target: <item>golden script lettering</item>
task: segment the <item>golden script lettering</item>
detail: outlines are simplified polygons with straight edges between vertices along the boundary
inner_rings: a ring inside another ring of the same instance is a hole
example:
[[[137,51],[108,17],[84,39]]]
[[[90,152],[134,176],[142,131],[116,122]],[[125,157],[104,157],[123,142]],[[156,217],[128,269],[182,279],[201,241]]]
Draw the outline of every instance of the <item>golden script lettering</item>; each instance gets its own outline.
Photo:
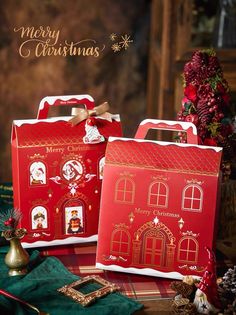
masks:
[[[94,39],[84,39],[80,41],[76,42],[70,42],[66,40],[60,44],[59,40],[60,34],[60,30],[53,30],[48,26],[40,26],[36,29],[34,26],[30,27],[23,27],[14,28],[14,32],[20,32],[20,38],[25,40],[20,44],[19,49],[19,53],[22,58],[27,58],[33,55],[38,58],[40,57],[53,56],[60,56],[64,57],[71,56],[82,56],[87,57],[91,56],[96,58],[100,56],[100,54],[105,48],[104,44],[99,47]]]

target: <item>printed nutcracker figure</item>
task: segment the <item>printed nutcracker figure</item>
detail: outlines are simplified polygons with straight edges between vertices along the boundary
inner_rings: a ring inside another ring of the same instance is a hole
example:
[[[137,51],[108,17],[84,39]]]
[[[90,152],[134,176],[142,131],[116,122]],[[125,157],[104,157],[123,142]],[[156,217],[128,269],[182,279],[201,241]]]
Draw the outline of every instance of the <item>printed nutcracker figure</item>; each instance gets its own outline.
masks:
[[[83,227],[81,223],[81,220],[78,215],[78,210],[72,210],[71,213],[71,217],[69,221],[68,226],[67,233],[70,234],[74,234],[78,233],[83,232]]]

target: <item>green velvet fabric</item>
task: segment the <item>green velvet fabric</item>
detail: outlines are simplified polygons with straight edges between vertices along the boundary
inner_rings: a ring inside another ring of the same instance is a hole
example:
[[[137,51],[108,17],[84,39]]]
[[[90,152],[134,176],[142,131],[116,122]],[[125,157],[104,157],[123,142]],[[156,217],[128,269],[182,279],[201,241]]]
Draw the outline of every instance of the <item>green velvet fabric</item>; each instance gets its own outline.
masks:
[[[60,261],[54,257],[41,258],[38,251],[34,250],[30,251],[30,258],[29,271],[27,275],[10,277],[8,275],[8,270],[4,262],[5,255],[8,247],[0,247],[0,288],[5,290],[25,300],[51,315],[74,315],[78,314],[85,315],[121,315],[126,315],[131,314],[143,306],[134,300],[130,299],[119,293],[113,293],[99,299],[93,304],[87,307],[84,307],[58,292],[57,289],[63,286],[79,279],[79,277],[70,273]],[[36,312],[19,303],[0,295],[0,314],[5,315],[11,315],[36,314]]]
[[[13,207],[13,193],[11,183],[0,183],[0,212],[1,214],[10,209]],[[6,245],[10,243],[5,239],[5,238],[1,236],[1,232],[0,234],[0,246]]]

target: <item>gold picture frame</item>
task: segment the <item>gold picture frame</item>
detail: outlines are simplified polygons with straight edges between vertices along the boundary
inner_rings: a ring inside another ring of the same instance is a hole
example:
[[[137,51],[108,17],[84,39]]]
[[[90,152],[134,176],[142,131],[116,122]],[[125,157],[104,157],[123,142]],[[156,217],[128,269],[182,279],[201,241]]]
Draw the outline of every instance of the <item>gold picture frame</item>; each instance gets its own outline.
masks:
[[[100,276],[93,275],[91,276],[87,276],[67,285],[65,285],[57,290],[59,292],[71,298],[75,301],[79,303],[83,306],[87,306],[95,302],[95,300],[104,296],[108,294],[116,291],[120,289],[120,287],[115,284],[108,281],[100,277]],[[79,289],[88,284],[97,284],[102,287],[86,294],[82,293]]]

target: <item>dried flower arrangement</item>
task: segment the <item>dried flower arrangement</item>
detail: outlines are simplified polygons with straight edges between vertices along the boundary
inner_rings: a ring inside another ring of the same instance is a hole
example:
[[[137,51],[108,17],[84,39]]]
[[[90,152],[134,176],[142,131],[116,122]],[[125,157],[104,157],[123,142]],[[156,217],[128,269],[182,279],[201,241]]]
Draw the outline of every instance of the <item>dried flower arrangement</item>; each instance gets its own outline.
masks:
[[[231,112],[230,101],[229,86],[223,75],[223,72],[215,52],[212,48],[207,50],[199,50],[194,52],[190,61],[185,64],[183,74],[184,96],[182,100],[182,106],[177,115],[177,119],[183,121],[191,122],[196,125],[198,133],[198,144],[203,145],[218,146],[223,147],[223,162],[229,161],[234,157],[234,150],[233,145],[235,138],[233,120],[233,113]],[[179,133],[178,136],[180,142],[186,142],[185,133]]]

